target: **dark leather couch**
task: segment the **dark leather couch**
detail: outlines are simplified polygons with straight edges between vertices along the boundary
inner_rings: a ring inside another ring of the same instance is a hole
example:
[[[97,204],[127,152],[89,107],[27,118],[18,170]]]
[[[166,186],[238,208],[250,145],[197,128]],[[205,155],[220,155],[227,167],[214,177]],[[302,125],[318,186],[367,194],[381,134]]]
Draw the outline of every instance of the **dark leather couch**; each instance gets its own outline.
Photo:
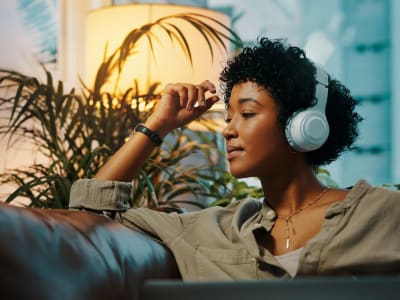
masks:
[[[139,290],[146,279],[175,279],[180,277],[174,258],[167,248],[144,234],[128,229],[106,217],[89,212],[66,210],[42,209],[17,207],[0,203],[0,299],[63,299],[67,300],[138,299]]]

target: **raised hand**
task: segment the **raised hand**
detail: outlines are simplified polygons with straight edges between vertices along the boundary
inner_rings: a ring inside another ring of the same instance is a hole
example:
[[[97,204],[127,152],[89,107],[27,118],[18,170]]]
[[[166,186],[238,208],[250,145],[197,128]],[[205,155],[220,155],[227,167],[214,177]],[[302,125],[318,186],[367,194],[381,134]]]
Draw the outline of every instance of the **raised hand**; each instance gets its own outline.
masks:
[[[207,80],[197,85],[185,83],[168,84],[163,91],[161,99],[155,111],[146,122],[147,126],[159,134],[163,136],[174,129],[186,125],[197,118],[219,100],[219,96],[215,95],[216,91],[215,85]],[[211,94],[207,97],[207,93]]]
[[[162,96],[153,114],[145,121],[145,126],[162,138],[172,130],[185,125],[197,118],[219,100],[219,96],[215,95],[216,91],[215,86],[210,81],[206,80],[198,85],[184,83],[168,84],[165,88]],[[109,160],[98,172],[95,177],[102,180],[130,181],[137,175],[156,145],[149,137],[141,133],[137,133],[132,136]],[[212,94],[207,98],[206,93]]]

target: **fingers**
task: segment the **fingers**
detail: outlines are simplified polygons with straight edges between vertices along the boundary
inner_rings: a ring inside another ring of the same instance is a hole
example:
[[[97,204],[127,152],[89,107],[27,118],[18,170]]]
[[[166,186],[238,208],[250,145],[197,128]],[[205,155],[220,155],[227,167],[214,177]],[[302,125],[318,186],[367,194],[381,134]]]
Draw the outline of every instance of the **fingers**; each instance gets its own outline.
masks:
[[[200,85],[204,87],[207,90],[214,94],[216,93],[216,88],[214,84],[208,80],[204,80],[206,81],[203,81]]]
[[[193,111],[196,116],[199,116],[210,108],[212,107],[212,105],[219,101],[219,97],[216,95],[210,97],[206,99],[205,100],[205,105],[194,107],[192,111]]]
[[[202,92],[199,86],[189,85],[185,85],[184,87],[186,88],[188,92],[187,95],[187,100],[186,109],[189,111],[191,111],[195,106],[199,99],[198,97],[201,97]]]
[[[192,111],[196,107],[207,107],[207,102],[206,93],[209,92],[215,95],[216,91],[215,85],[208,80],[207,80],[197,85],[190,84],[184,83],[168,84],[163,93],[174,94],[179,98],[179,103],[182,108],[186,108],[188,111]],[[212,102],[214,101],[210,100]]]

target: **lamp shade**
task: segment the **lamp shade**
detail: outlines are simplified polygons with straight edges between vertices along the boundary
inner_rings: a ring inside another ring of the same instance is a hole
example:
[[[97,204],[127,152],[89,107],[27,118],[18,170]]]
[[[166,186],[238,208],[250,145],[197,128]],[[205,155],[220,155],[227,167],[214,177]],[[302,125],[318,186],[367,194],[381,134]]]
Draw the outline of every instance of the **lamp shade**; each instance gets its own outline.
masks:
[[[142,36],[137,42],[133,50],[127,58],[120,74],[112,74],[104,87],[106,91],[115,91],[115,83],[118,77],[118,91],[123,92],[137,81],[140,92],[147,92],[148,88],[156,82],[161,83],[156,91],[160,91],[168,82],[181,82],[198,83],[206,79],[212,80],[216,84],[220,72],[228,54],[219,47],[215,39],[209,39],[209,44],[205,39],[203,34],[190,22],[177,18],[170,18],[163,24],[176,32],[175,36],[170,36],[162,26],[153,26],[150,36]],[[87,83],[93,84],[96,73],[104,58],[113,53],[132,30],[153,22],[161,18],[177,14],[196,14],[208,16],[201,21],[214,27],[216,23],[207,18],[212,18],[229,28],[231,19],[226,15],[209,9],[188,6],[161,4],[130,4],[111,6],[92,11],[87,15],[86,32],[85,69],[85,78]],[[187,53],[183,49],[182,44],[174,38],[183,36],[189,46],[192,60],[192,64]],[[218,30],[229,36],[226,30],[219,26]],[[226,49],[230,49],[226,38],[224,42]],[[212,48],[213,55],[211,55],[210,48]]]

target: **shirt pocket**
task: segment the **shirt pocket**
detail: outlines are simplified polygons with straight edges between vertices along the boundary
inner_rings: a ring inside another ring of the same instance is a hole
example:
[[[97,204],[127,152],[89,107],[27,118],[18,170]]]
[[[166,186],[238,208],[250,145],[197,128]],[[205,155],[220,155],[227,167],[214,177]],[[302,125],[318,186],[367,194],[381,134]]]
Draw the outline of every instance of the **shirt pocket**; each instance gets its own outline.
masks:
[[[232,280],[256,278],[256,261],[250,254],[247,249],[216,249],[200,246],[196,247],[196,252],[197,280]]]

